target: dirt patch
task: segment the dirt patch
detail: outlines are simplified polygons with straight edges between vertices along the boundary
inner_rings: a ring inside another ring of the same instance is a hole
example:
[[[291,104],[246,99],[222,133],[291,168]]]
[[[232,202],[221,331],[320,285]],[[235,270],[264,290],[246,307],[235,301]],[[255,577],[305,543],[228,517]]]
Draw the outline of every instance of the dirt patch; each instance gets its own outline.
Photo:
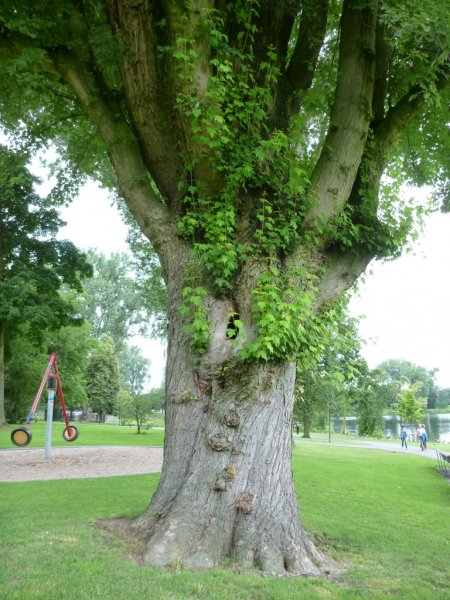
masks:
[[[44,448],[35,449],[21,448],[4,450],[0,450],[0,482],[14,482],[40,480],[82,478],[91,478],[138,474],[155,473],[161,470],[163,454],[163,449],[158,447],[141,447],[94,446],[90,447],[62,447],[52,448],[50,460],[46,460]]]
[[[125,557],[132,560],[140,565],[144,565],[144,556],[146,535],[141,530],[135,527],[136,519],[117,518],[112,519],[102,519],[95,522],[94,527],[101,532],[106,545],[110,545],[112,540],[115,541],[120,540],[123,546],[122,554]]]

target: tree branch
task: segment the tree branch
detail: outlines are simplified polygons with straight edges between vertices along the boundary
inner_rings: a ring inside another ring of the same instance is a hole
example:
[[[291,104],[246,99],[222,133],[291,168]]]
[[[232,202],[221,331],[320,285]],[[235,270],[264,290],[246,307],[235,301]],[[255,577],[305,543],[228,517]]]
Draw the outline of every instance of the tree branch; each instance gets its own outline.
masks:
[[[115,0],[105,1],[112,30],[118,43],[121,76],[128,112],[146,165],[167,204],[174,203],[179,195],[178,186],[183,174],[183,170],[179,154],[179,142],[182,138],[181,131],[177,130],[178,117],[174,110],[175,104],[169,58],[158,55],[158,46],[167,46],[167,40],[158,39],[157,24],[166,16],[159,2],[144,1],[132,3]],[[165,36],[165,29],[160,29],[159,36]]]
[[[309,192],[311,207],[305,219],[305,228],[330,224],[332,219],[340,213],[349,196],[365,146],[371,118],[375,65],[376,2],[362,9],[356,0],[345,0],[342,14],[337,88],[331,114],[329,130],[320,156],[314,171]]]
[[[318,60],[319,54],[324,42],[327,25],[329,5],[329,0],[306,0],[303,5],[299,31],[295,47],[285,74],[289,92],[287,99],[287,106],[288,118],[299,113],[302,98],[311,86]]]
[[[385,151],[391,147],[398,139],[402,132],[407,126],[424,108],[426,101],[426,96],[422,86],[416,85],[411,88],[394,106],[390,108],[382,122],[374,128],[374,134],[375,144],[379,147],[380,151]],[[450,86],[449,65],[439,73],[436,82],[436,87],[439,92]]]
[[[159,253],[163,252],[169,219],[168,211],[157,196],[152,187],[146,166],[143,161],[137,141],[117,106],[111,99],[105,100],[98,89],[97,83],[92,75],[69,51],[57,50],[52,53],[52,61],[60,75],[75,93],[81,105],[97,128],[100,135],[106,145],[108,153],[116,174],[119,189],[142,230]],[[148,219],[149,212],[153,218]]]

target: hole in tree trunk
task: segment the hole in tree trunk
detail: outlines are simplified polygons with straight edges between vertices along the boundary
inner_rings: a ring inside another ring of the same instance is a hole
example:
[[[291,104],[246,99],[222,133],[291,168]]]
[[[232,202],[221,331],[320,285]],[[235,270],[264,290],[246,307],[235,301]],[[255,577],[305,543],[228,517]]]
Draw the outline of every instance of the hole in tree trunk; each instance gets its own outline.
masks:
[[[236,313],[231,313],[229,317],[229,319],[226,334],[227,339],[231,339],[232,340],[237,338],[239,331],[239,329],[236,324],[236,321],[239,320],[239,315]]]

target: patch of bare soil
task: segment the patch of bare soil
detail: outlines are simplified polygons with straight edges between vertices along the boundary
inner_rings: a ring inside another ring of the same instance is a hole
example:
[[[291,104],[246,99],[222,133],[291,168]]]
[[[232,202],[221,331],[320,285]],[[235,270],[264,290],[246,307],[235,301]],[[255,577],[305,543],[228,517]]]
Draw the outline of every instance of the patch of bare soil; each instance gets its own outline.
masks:
[[[50,460],[46,460],[44,448],[35,449],[23,448],[0,450],[0,482],[14,482],[40,480],[81,478],[92,478],[160,472],[162,463],[163,449],[157,447],[103,446],[81,447],[73,446],[52,448]]]

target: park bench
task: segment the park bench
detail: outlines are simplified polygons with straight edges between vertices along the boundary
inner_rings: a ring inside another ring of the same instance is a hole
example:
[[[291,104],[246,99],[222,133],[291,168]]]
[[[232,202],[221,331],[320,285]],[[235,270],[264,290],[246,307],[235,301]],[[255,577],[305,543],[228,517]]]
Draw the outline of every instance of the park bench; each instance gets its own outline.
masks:
[[[449,470],[450,468],[450,454],[436,450],[437,457],[439,465],[439,469],[445,470]]]

